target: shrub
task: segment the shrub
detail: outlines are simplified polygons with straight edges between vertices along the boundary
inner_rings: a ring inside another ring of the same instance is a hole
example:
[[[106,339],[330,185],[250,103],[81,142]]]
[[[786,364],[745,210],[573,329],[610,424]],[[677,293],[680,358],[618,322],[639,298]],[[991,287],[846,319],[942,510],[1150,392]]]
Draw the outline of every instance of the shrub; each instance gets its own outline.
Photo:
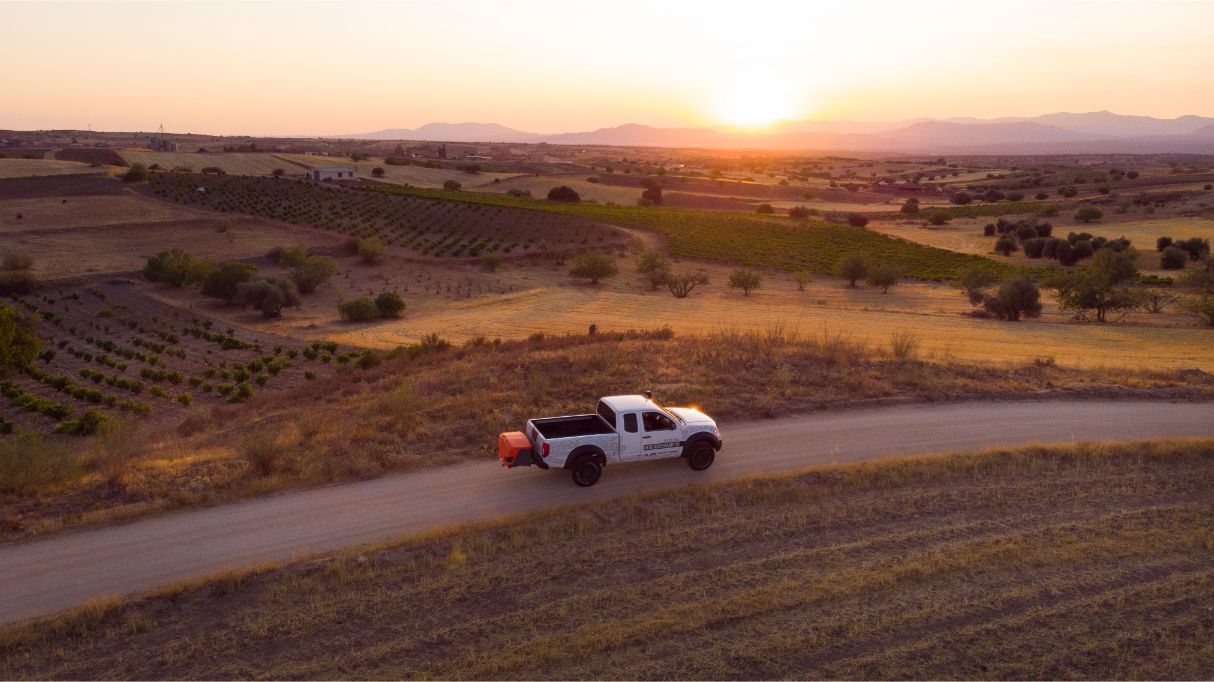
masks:
[[[950,217],[948,213],[941,211],[933,211],[928,218],[928,222],[933,225],[943,225],[949,223]],[[994,228],[993,226],[989,226],[993,235]]]
[[[87,410],[78,417],[64,421],[55,428],[55,432],[69,435],[88,436],[97,434],[111,418],[106,414],[93,410]]]
[[[953,204],[960,205],[966,205],[972,202],[973,196],[966,192],[962,191],[953,194],[950,200]]]
[[[291,278],[300,292],[305,294],[313,292],[322,284],[331,278],[336,273],[336,264],[333,259],[323,256],[308,256],[300,263],[291,274]]]
[[[1210,254],[1210,244],[1208,240],[1196,237],[1180,242],[1175,244],[1187,251],[1192,261],[1198,261]]]
[[[42,487],[70,480],[79,475],[79,463],[75,452],[76,448],[60,443],[48,442],[39,434],[24,432],[0,440],[0,493],[15,494],[36,490]]]
[[[450,191],[459,191],[462,187],[461,183],[453,179],[449,179],[443,183],[443,189]]]
[[[1019,321],[1022,316],[1031,317],[1039,314],[1042,306],[1040,302],[1040,291],[1034,282],[1027,276],[1017,276],[1003,283],[993,295],[986,296],[983,302],[986,310],[1000,319],[1011,321]]]
[[[1078,191],[1075,187],[1071,186],[1060,186],[1057,191],[1060,196],[1064,197],[1069,198],[1073,197],[1077,195]]]
[[[971,304],[976,306],[983,303],[985,290],[997,281],[996,276],[988,269],[977,267],[971,267],[962,273],[957,285],[966,295]]]
[[[1214,295],[1207,293],[1189,298],[1182,301],[1178,305],[1183,311],[1197,319],[1202,326],[1210,327],[1214,327]]]
[[[339,313],[342,319],[348,322],[365,322],[379,319],[380,315],[379,310],[374,301],[369,298],[363,297],[341,303],[338,307]]]
[[[547,199],[551,201],[569,203],[576,203],[580,202],[580,195],[571,187],[562,185],[551,189],[547,195]]]
[[[480,259],[480,264],[482,268],[489,272],[496,272],[503,262],[503,258],[499,255],[495,254],[487,254]]]
[[[36,281],[33,275],[28,271],[0,271],[0,296],[23,295],[29,294],[34,290]]]
[[[34,331],[30,320],[25,317],[15,308],[5,305],[0,305],[0,376],[8,370],[19,369],[27,366],[37,358],[41,350],[41,342]]]
[[[298,246],[292,247],[277,247],[270,252],[270,257],[280,266],[291,268],[299,267],[309,257],[309,252],[306,247]]]
[[[805,286],[814,280],[811,272],[804,270],[793,272],[793,278],[798,287],[798,291],[805,291]]]
[[[269,476],[279,471],[282,465],[283,453],[278,443],[276,434],[264,431],[253,431],[244,437],[238,448],[241,456],[249,465],[252,472],[260,476]]]
[[[373,238],[359,239],[357,243],[357,253],[365,264],[377,264],[382,263],[387,253],[387,246],[380,240]]]
[[[868,224],[869,220],[868,216],[860,213],[848,213],[847,220],[848,224],[853,227],[863,228]]]
[[[372,169],[372,175],[377,178],[381,178],[385,175],[385,170],[381,167],[376,167]]]
[[[1008,256],[1019,249],[1016,238],[1009,235],[1004,235],[999,237],[994,246],[994,251],[1004,256]]]
[[[663,201],[662,188],[654,182],[651,186],[647,187],[642,193],[641,197],[642,201],[647,201],[654,205],[661,205],[662,201]]]
[[[655,251],[650,251],[643,254],[638,261],[635,272],[644,276],[649,282],[652,290],[656,290],[660,285],[664,284],[671,273],[671,262],[660,253]]]
[[[917,215],[920,210],[919,200],[916,198],[909,198],[899,209],[901,213],[912,215]]]
[[[771,204],[763,203],[758,205],[756,212],[760,214],[774,214],[774,209]]]
[[[1081,208],[1074,214],[1074,219],[1081,222],[1087,223],[1100,220],[1103,216],[1103,211],[1094,207],[1086,206]]]
[[[130,168],[119,177],[125,182],[135,182],[148,180],[149,172],[148,168],[143,163],[133,163]]]
[[[865,277],[868,271],[868,265],[867,261],[863,255],[854,253],[843,256],[837,263],[835,267],[835,274],[841,277],[849,282],[849,286],[854,288],[857,281]]]
[[[883,294],[888,292],[888,289],[896,284],[900,278],[900,274],[898,270],[891,266],[881,264],[870,269],[866,277],[866,282],[871,286],[876,287],[881,289]]]
[[[731,288],[743,290],[744,296],[748,296],[752,290],[759,288],[761,284],[761,276],[759,273],[748,269],[740,268],[732,271],[729,276],[727,284]]]
[[[1175,246],[1168,245],[1164,248],[1160,256],[1160,268],[1166,270],[1179,270],[1184,268],[1186,263],[1189,259],[1189,254],[1184,250]]]
[[[383,292],[377,296],[374,303],[378,316],[382,318],[400,318],[406,308],[406,304],[396,292]]]
[[[804,206],[795,206],[790,208],[788,214],[790,218],[800,220],[806,220],[811,216],[810,209]]]
[[[229,260],[207,274],[202,283],[201,292],[204,296],[221,299],[230,303],[234,301],[240,284],[251,281],[258,272],[257,266]]]
[[[143,277],[149,281],[166,283],[178,287],[203,281],[214,269],[214,264],[209,261],[198,260],[178,247],[148,258],[143,271]]]
[[[688,270],[676,274],[672,274],[667,277],[665,284],[673,296],[680,299],[688,297],[692,290],[699,285],[707,284],[709,280],[707,273],[702,270]]]
[[[261,279],[242,283],[237,286],[237,293],[233,301],[242,307],[252,307],[261,311],[266,318],[275,318],[280,317],[283,308],[298,306],[301,302],[295,283],[281,279]]]
[[[905,361],[913,359],[918,349],[918,337],[912,332],[908,330],[901,330],[893,333],[891,337],[891,351],[895,358],[901,361]]]
[[[0,270],[7,271],[22,271],[31,269],[33,264],[33,258],[27,254],[14,252],[6,254],[0,264]]]
[[[1162,252],[1168,247],[1173,245],[1173,238],[1166,236],[1160,236],[1156,241],[1156,248],[1158,252]]]
[[[589,280],[591,284],[596,284],[602,279],[616,275],[618,271],[618,267],[614,259],[607,255],[595,253],[587,253],[576,258],[569,272],[570,277]]]

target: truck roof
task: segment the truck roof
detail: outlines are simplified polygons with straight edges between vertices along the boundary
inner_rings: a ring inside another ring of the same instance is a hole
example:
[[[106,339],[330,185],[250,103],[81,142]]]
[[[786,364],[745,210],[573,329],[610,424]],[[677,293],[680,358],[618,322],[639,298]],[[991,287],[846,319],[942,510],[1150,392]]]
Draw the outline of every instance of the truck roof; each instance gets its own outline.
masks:
[[[601,398],[602,403],[603,402],[614,411],[631,411],[640,410],[648,408],[657,410],[661,410],[659,406],[651,400],[642,395],[619,395],[617,396],[609,396]]]

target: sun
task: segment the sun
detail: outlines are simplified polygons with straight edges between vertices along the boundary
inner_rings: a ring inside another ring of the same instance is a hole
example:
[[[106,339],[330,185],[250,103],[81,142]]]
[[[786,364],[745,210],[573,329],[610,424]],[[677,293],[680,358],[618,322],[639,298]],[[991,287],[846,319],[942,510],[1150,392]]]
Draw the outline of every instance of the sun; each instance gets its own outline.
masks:
[[[796,116],[797,112],[797,97],[788,83],[760,75],[729,79],[719,87],[713,98],[711,117],[724,125],[749,129],[759,129]]]

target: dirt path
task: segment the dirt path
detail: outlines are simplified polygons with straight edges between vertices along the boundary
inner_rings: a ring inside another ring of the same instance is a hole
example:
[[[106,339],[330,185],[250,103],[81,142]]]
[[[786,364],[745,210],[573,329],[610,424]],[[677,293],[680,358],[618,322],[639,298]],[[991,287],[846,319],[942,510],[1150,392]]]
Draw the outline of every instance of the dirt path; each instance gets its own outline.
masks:
[[[904,406],[721,425],[725,446],[712,470],[693,474],[680,459],[608,468],[599,484],[590,489],[577,489],[563,472],[503,471],[491,460],[264,498],[213,508],[172,514],[119,526],[64,534],[50,539],[15,543],[0,548],[0,622],[11,622],[55,612],[100,597],[134,593],[223,571],[350,547],[458,523],[488,520],[537,509],[770,472],[795,470],[815,465],[1031,443],[1214,435],[1214,403],[1036,401]]]

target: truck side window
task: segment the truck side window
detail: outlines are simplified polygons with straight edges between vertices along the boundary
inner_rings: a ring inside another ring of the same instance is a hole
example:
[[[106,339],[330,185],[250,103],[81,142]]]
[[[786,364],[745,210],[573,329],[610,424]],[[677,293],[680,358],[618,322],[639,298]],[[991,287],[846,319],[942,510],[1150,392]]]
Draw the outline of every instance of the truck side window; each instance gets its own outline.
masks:
[[[653,431],[674,430],[675,426],[672,420],[665,416],[657,412],[644,412],[642,417],[645,429],[648,432]]]
[[[624,428],[626,432],[635,433],[638,431],[638,425],[636,413],[624,414]]]

